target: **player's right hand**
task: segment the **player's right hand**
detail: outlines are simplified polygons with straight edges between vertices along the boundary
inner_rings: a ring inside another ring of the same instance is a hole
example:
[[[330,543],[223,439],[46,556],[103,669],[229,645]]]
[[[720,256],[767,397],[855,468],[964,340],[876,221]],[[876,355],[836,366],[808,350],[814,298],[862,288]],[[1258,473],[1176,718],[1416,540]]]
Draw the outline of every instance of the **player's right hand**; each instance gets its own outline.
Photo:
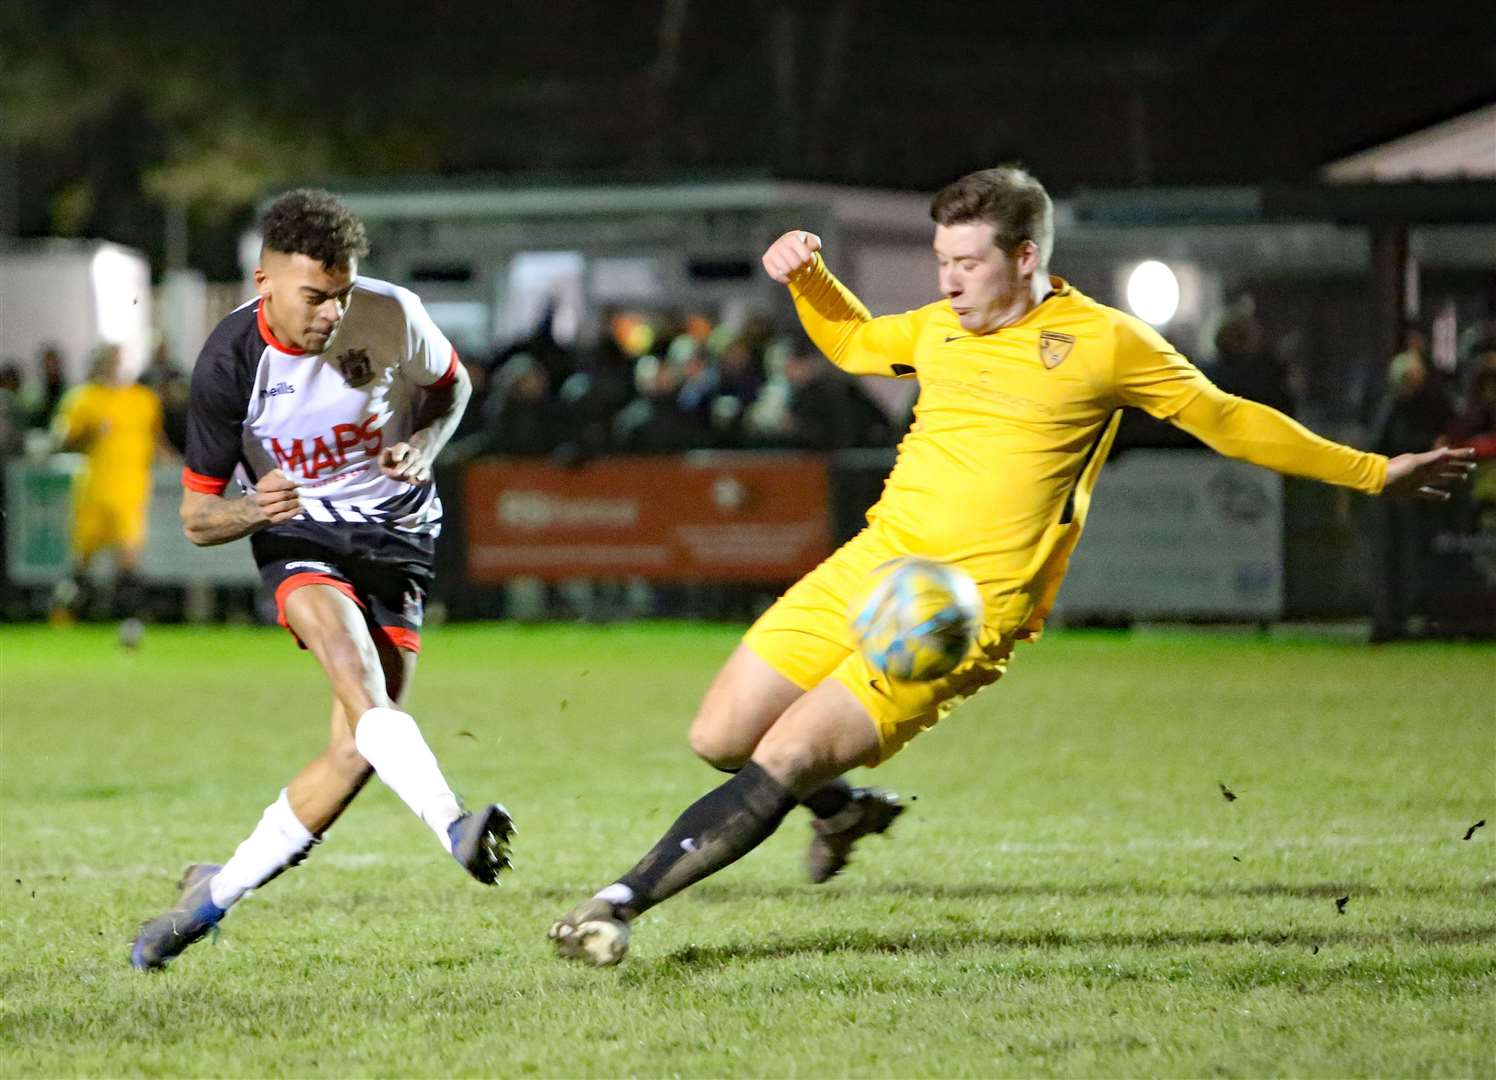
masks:
[[[1448,500],[1454,490],[1465,484],[1476,468],[1473,449],[1444,447],[1421,453],[1405,453],[1390,458],[1382,495],[1390,498],[1441,501]]]
[[[772,279],[786,285],[794,275],[814,262],[815,255],[821,248],[821,239],[816,235],[804,230],[790,230],[774,241],[762,256],[762,265]]]
[[[257,483],[250,497],[269,523],[278,524],[291,520],[301,511],[297,483],[277,468],[265,474]]]

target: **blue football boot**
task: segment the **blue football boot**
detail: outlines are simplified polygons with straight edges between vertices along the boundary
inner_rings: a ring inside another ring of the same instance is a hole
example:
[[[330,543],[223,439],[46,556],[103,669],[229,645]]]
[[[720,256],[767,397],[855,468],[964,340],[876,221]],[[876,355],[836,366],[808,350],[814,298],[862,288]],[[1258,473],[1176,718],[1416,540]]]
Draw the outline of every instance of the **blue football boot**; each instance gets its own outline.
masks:
[[[452,855],[469,874],[482,884],[495,884],[499,873],[512,865],[509,858],[509,842],[515,830],[513,823],[504,807],[498,804],[491,804],[482,811],[465,813],[447,828],[452,847]]]
[[[137,969],[143,971],[162,969],[189,946],[216,929],[227,911],[214,903],[208,885],[222,866],[209,864],[195,864],[187,867],[178,885],[180,895],[177,903],[161,915],[143,924],[132,948],[131,963]]]

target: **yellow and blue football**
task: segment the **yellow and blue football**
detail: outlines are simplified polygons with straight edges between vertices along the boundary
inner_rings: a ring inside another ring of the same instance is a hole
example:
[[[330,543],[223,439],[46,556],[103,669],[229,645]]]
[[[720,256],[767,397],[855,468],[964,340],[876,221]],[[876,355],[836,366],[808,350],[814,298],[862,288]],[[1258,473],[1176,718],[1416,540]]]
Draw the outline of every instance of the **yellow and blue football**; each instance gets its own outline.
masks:
[[[861,652],[873,667],[898,680],[924,681],[939,678],[956,668],[972,649],[982,625],[982,601],[972,577],[956,567],[927,559],[908,557],[886,564],[875,571],[872,587],[851,613],[851,627]]]

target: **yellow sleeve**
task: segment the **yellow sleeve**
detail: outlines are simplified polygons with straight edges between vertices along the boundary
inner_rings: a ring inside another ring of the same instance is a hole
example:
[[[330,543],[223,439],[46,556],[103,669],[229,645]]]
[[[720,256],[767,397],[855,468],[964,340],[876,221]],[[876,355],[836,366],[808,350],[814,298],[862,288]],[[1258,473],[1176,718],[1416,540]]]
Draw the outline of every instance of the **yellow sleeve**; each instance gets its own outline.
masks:
[[[1171,418],[1173,423],[1221,454],[1286,474],[1311,478],[1374,495],[1379,494],[1385,483],[1388,459],[1382,455],[1364,452],[1322,438],[1273,408],[1226,393],[1207,381],[1205,388]]]
[[[874,318],[857,298],[828,271],[818,253],[814,263],[793,277],[789,286],[799,318],[807,334],[820,350],[839,367],[853,374],[893,376],[892,364],[910,365],[918,328],[918,312]]]
[[[1114,312],[1114,393],[1119,404],[1139,408],[1160,420],[1170,419],[1209,384],[1204,374],[1146,323],[1124,313]]]

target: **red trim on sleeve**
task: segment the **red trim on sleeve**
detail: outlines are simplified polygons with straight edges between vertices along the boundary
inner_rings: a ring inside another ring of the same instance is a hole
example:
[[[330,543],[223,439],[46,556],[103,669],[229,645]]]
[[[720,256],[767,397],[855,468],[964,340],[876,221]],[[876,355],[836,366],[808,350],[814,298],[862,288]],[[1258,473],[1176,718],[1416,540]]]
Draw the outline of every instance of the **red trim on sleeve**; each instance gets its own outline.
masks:
[[[228,483],[227,479],[221,479],[194,472],[184,466],[182,473],[182,482],[184,487],[193,491],[215,495],[221,495]]]
[[[363,609],[365,605],[359,600],[351,583],[325,574],[313,572],[305,572],[293,575],[283,580],[278,586],[275,593],[275,601],[279,626],[290,629],[285,616],[285,602],[290,593],[299,588],[310,585],[325,585],[333,587],[347,596]]]
[[[408,628],[397,626],[380,626],[379,629],[395,647],[418,654],[420,650],[420,632]]]
[[[443,389],[451,385],[455,381],[459,364],[458,354],[453,347],[449,366],[445,373],[434,383],[430,385],[427,389]]]
[[[305,355],[305,350],[281,343],[275,336],[269,325],[264,314],[263,299],[256,307],[256,315],[259,332],[263,340],[272,347],[283,353],[294,356]]]

